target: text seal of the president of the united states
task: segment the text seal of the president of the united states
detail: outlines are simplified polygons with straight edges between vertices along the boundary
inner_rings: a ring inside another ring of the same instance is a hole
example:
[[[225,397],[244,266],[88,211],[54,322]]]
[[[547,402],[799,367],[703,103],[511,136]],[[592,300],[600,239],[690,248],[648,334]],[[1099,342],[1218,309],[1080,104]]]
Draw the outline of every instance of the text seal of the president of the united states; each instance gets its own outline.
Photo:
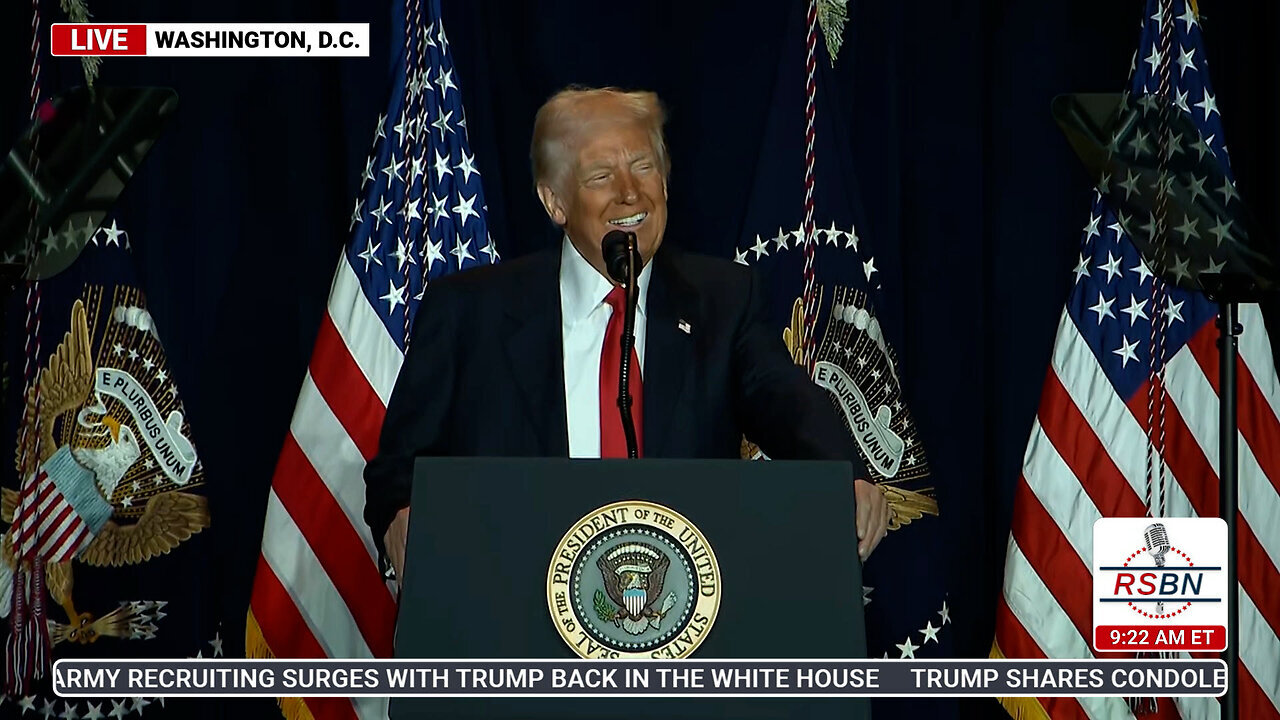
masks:
[[[556,547],[547,575],[547,604],[558,633],[577,654],[585,658],[681,658],[689,656],[707,636],[715,620],[720,601],[721,575],[713,550],[700,530],[681,514],[669,508],[641,499],[613,503],[590,512],[568,530]]]

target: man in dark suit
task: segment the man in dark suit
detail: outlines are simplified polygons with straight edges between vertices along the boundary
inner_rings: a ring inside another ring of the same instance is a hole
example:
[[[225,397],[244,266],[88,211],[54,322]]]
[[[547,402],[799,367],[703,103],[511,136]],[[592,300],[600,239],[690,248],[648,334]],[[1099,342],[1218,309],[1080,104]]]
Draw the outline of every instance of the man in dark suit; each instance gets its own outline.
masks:
[[[744,433],[772,458],[841,459],[854,463],[855,477],[866,478],[854,441],[841,425],[828,398],[789,357],[778,332],[765,321],[762,290],[750,270],[729,261],[685,254],[665,243],[668,158],[662,133],[663,111],[654,93],[569,89],[554,96],[538,111],[531,154],[538,195],[552,221],[565,231],[561,246],[497,265],[449,276],[427,287],[413,332],[413,339],[387,409],[378,454],[366,467],[367,495],[365,517],[397,573],[402,570],[414,456],[626,457],[626,446],[616,403],[622,296],[605,269],[600,241],[611,229],[635,233],[644,265],[640,275],[631,389],[641,457],[738,458]],[[865,559],[886,533],[890,511],[876,487],[860,478],[856,484],[859,554]]]

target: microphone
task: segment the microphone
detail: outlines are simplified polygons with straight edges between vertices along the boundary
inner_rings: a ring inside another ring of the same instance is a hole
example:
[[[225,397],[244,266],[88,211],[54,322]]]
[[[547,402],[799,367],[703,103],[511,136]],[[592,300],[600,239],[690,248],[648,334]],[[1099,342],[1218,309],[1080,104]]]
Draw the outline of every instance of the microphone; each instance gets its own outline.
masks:
[[[628,450],[628,458],[638,458],[638,443],[632,411],[633,398],[629,391],[632,349],[634,345],[634,319],[638,296],[636,279],[642,260],[639,253],[635,234],[613,229],[602,238],[601,247],[606,269],[611,278],[626,289],[626,307],[624,313],[617,403]]]
[[[1171,546],[1165,526],[1160,523],[1154,523],[1146,528],[1143,534],[1144,542],[1157,567],[1165,567],[1165,554],[1170,551]],[[1156,602],[1156,614],[1164,614],[1163,602]]]
[[[630,254],[631,266],[635,271],[642,262],[639,253],[634,233],[629,233],[619,230],[612,230],[606,234],[602,240],[602,252],[607,272],[612,279],[622,285],[629,287],[631,277],[629,273],[628,260]]]

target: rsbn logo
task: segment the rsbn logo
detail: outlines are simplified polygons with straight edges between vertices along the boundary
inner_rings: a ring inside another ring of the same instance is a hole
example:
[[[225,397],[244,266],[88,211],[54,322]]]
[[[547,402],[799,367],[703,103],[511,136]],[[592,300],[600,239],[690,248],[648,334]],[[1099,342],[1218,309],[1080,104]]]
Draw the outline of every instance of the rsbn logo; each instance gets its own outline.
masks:
[[[1197,566],[1193,558],[1186,552],[1171,544],[1166,525],[1157,522],[1147,526],[1142,534],[1143,545],[1134,550],[1120,566],[1104,566],[1099,570],[1115,573],[1111,597],[1100,598],[1101,602],[1125,603],[1138,614],[1151,619],[1169,619],[1181,614],[1197,602],[1222,602],[1221,596],[1205,594],[1204,590],[1206,573],[1223,571],[1219,566]]]
[[[1095,525],[1093,577],[1095,649],[1102,651],[1147,650],[1212,650],[1225,643],[1225,524],[1215,518],[1103,518]]]

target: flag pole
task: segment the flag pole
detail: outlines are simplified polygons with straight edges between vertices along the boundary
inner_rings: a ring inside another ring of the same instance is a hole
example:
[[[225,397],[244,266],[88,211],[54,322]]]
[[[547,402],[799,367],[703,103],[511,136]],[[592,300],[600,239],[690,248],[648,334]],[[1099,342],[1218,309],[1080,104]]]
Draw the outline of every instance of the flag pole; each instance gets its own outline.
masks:
[[[1220,305],[1217,326],[1219,330],[1219,443],[1220,515],[1228,528],[1226,569],[1227,579],[1227,641],[1223,658],[1227,665],[1227,689],[1222,704],[1222,720],[1238,720],[1239,607],[1237,521],[1238,509],[1238,440],[1237,383],[1238,337],[1244,329],[1239,322],[1238,303],[1255,300],[1258,292],[1254,282],[1246,276],[1229,273],[1202,273],[1199,278],[1208,298]]]
[[[1224,700],[1224,720],[1238,720],[1238,657],[1239,653],[1238,592],[1238,553],[1236,533],[1238,498],[1237,479],[1238,471],[1236,366],[1238,351],[1238,336],[1242,329],[1238,322],[1238,307],[1235,301],[1221,302],[1219,319],[1220,381],[1220,511],[1226,521],[1228,529],[1227,548],[1227,645],[1225,655],[1227,666],[1227,691]]]

